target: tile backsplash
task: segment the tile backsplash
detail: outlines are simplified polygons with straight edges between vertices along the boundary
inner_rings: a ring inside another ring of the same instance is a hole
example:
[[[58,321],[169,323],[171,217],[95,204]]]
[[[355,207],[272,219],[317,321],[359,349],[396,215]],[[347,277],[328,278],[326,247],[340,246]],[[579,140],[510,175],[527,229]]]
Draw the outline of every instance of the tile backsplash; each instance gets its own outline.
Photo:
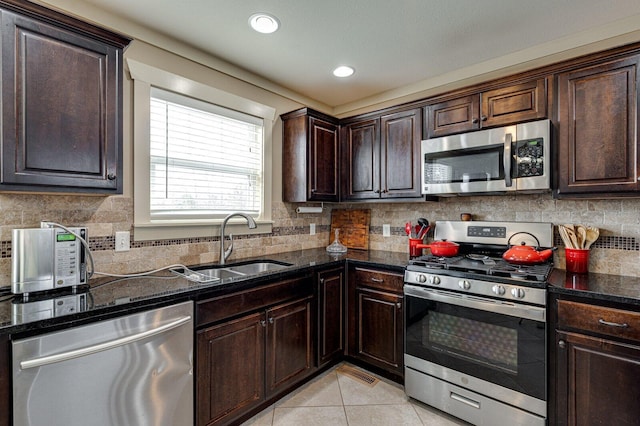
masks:
[[[499,221],[532,221],[551,222],[555,224],[578,223],[601,228],[601,238],[592,246],[589,269],[593,272],[640,276],[640,199],[610,200],[555,200],[548,194],[442,198],[439,202],[326,204],[323,212],[316,214],[298,214],[295,208],[301,205],[273,201],[273,230],[271,234],[235,238],[233,258],[237,258],[325,246],[330,243],[331,208],[371,208],[370,249],[403,252],[408,250],[404,223],[423,217],[430,221],[459,219],[461,213],[471,213],[476,220]],[[2,213],[0,227],[0,286],[10,285],[11,253],[11,229],[37,227],[42,220],[57,222],[67,226],[87,226],[97,271],[120,274],[146,271],[172,264],[192,264],[216,262],[219,251],[219,236],[136,242],[132,234],[131,251],[115,252],[115,231],[133,231],[133,200],[125,196],[100,197],[63,195],[0,194],[0,209]],[[556,266],[564,269],[564,249],[556,250]],[[383,237],[383,224],[390,224],[391,236]],[[316,224],[316,235],[310,235],[310,223]],[[562,242],[556,234],[556,245],[561,246]]]

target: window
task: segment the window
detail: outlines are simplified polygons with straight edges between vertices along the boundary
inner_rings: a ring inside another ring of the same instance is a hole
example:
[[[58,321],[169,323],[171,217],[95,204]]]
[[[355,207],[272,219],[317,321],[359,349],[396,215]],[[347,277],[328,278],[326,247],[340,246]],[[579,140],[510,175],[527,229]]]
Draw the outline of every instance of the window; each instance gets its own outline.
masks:
[[[223,218],[231,212],[240,211],[251,214],[256,220],[259,227],[251,233],[271,233],[272,152],[271,147],[273,124],[277,114],[274,108],[217,88],[216,85],[225,86],[215,75],[197,81],[127,58],[127,65],[133,81],[133,165],[134,238],[138,241],[145,240],[186,238],[219,235],[219,227]],[[246,224],[238,222],[236,230],[236,235],[249,232]],[[186,65],[181,71],[188,75],[191,69]]]
[[[241,211],[258,218],[261,209],[263,124],[262,119],[152,87],[150,103],[150,215],[152,220],[157,219],[223,218],[231,212]]]

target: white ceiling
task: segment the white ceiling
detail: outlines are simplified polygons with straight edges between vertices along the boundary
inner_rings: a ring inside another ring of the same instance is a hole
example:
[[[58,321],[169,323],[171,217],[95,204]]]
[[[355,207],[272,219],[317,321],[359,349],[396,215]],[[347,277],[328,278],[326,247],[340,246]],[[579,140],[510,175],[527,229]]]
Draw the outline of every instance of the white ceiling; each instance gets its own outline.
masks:
[[[184,42],[299,94],[334,108],[509,55],[555,41],[599,31],[602,27],[627,29],[632,21],[640,30],[640,0],[630,0],[326,0],[82,0],[105,10]],[[270,36],[250,30],[248,19],[254,12],[267,12],[277,16],[282,24],[280,30]],[[356,68],[354,76],[342,80],[332,76],[331,71],[340,64],[348,64]]]

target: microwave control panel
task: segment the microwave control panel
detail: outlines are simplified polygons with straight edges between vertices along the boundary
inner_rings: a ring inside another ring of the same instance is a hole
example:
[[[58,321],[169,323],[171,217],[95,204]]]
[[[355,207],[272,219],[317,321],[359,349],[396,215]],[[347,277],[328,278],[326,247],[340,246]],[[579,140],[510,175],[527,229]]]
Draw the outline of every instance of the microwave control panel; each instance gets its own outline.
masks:
[[[534,139],[515,141],[515,153],[514,157],[516,164],[512,169],[515,173],[515,177],[523,177],[542,176],[544,173],[544,157],[543,138]]]

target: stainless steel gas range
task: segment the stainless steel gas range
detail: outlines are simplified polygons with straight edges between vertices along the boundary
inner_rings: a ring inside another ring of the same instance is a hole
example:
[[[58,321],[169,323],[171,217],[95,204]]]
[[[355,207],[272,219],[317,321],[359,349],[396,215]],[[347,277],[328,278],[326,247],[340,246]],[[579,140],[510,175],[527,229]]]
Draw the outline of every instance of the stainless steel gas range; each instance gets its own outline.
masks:
[[[474,424],[545,425],[546,419],[546,281],[553,268],[552,259],[538,264],[524,266],[507,263],[501,256],[510,245],[553,246],[553,227],[551,223],[514,222],[436,221],[434,239],[460,243],[458,255],[444,258],[427,255],[411,259],[405,271],[405,387],[407,395]]]

